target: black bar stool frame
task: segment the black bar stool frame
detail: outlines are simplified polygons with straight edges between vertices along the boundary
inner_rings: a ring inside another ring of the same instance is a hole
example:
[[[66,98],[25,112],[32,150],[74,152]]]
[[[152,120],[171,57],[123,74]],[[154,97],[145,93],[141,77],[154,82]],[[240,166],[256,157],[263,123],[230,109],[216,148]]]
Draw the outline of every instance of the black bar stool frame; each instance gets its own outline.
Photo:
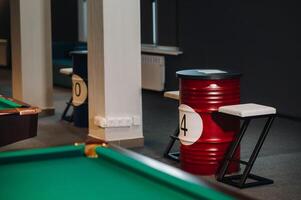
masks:
[[[243,121],[243,123],[238,134],[236,134],[235,139],[231,144],[225,156],[225,158],[221,166],[217,176],[217,180],[224,183],[240,188],[245,188],[257,186],[261,185],[272,184],[273,180],[258,176],[250,173],[253,166],[267,135],[276,116],[276,114],[263,115],[247,117],[240,117],[227,114],[223,113],[218,113],[230,117],[234,117],[239,119]],[[233,157],[252,119],[256,119],[259,118],[267,118],[267,120],[255,147],[248,161],[234,160]],[[247,165],[246,166],[242,174],[239,175],[225,176],[230,162],[238,162],[241,164]],[[246,183],[248,178],[253,180],[253,182]]]
[[[66,102],[66,106],[61,116],[61,120],[63,120],[71,123],[72,121],[73,123],[73,110],[72,112],[68,117],[67,114],[69,110],[72,105],[72,103],[73,99],[72,94],[68,102]],[[73,74],[74,73],[70,73],[68,76],[71,78]]]
[[[170,140],[166,148],[164,153],[164,157],[177,161],[181,160],[180,159],[180,152],[170,152],[172,148],[175,143],[175,142],[179,140],[178,135],[179,137],[179,127],[177,126],[176,130],[175,130],[173,135],[170,135]]]
[[[61,121],[62,120],[69,122],[73,122],[73,110],[70,116],[67,116],[67,114],[71,106],[72,106],[72,102],[73,100],[72,95],[67,103],[66,101],[66,106],[61,117]]]

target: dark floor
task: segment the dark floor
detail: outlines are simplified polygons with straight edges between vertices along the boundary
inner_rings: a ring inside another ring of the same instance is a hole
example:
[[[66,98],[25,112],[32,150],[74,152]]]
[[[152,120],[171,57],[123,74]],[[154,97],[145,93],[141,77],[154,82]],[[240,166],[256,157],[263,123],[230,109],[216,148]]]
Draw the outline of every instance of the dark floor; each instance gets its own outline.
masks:
[[[242,190],[240,190],[225,186],[258,199],[269,199],[273,200],[286,199],[301,199],[301,123],[284,119],[277,119],[274,124],[253,169],[253,173],[273,179],[275,184]],[[177,102],[163,97],[161,93],[149,92],[143,91],[143,127],[145,139],[145,146],[142,148],[136,148],[132,150],[174,166],[179,167],[179,163],[161,158],[165,147],[168,141],[168,137],[174,130],[177,124]],[[49,117],[41,117],[39,121],[38,136],[34,138],[26,140],[0,148],[0,151],[6,151],[19,149],[43,147],[60,145],[83,141],[87,133],[87,129],[83,129],[77,128],[68,123],[60,121],[60,116],[67,100],[70,95],[70,89],[54,88],[54,104],[56,111],[56,115]],[[263,122],[260,121],[253,124],[247,133],[245,138],[242,142],[241,154],[243,159],[248,157],[248,153],[252,149],[257,138],[257,133]],[[10,72],[6,70],[0,69],[0,94],[11,95]],[[214,178],[209,176],[204,178],[212,182],[216,182]]]

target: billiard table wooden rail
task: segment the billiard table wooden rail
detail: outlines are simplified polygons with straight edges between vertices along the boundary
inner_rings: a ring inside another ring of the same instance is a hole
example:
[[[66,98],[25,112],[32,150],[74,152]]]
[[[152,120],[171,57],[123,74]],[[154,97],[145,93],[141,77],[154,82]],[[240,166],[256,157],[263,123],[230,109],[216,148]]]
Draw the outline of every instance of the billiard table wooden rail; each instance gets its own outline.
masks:
[[[11,101],[12,103],[20,105],[20,107],[15,108],[11,108],[4,110],[0,110],[0,115],[14,114],[23,115],[37,114],[41,112],[41,110],[37,107],[32,106],[19,100],[8,97],[1,95],[0,96],[0,100]]]

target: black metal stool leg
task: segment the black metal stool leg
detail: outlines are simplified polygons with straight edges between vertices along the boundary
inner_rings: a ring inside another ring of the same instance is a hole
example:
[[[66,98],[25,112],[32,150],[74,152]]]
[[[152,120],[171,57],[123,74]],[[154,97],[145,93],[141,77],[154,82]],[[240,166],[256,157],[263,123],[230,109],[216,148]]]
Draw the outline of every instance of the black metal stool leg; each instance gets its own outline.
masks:
[[[171,137],[170,135],[170,140],[164,153],[164,157],[169,158],[174,160],[179,161],[179,152],[170,153],[171,150],[175,142],[178,138],[179,134],[179,127],[177,126],[176,130],[175,130],[173,135]]]
[[[70,121],[73,122],[74,120],[74,110],[72,110],[72,112],[70,116]]]
[[[231,143],[230,147],[225,156],[225,158],[219,171],[217,178],[218,181],[222,181],[227,171],[229,165],[241,141],[243,136],[247,129],[249,125],[250,121],[250,119],[246,119],[243,123],[243,124],[239,132],[236,136],[235,141]]]
[[[273,122],[275,117],[273,116],[271,117],[269,117],[266,123],[258,141],[247,164],[245,169],[241,177],[239,184],[240,187],[243,187],[246,181],[250,174],[250,172],[258,155],[263,144],[265,140],[271,126]],[[255,179],[256,181],[256,176]],[[261,178],[260,176],[259,178]],[[267,178],[266,180],[268,180]]]
[[[63,113],[61,117],[61,120],[66,120],[64,121],[72,122],[73,120],[73,112],[72,115],[69,117],[66,116],[70,107],[72,104],[73,98],[71,97],[67,103],[67,104],[66,108],[65,108]]]

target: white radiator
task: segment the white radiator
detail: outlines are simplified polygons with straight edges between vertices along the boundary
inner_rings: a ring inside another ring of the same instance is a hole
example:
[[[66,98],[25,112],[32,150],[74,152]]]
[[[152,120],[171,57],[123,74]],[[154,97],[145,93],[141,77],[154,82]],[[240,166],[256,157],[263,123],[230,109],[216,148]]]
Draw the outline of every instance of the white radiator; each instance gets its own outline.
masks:
[[[162,91],[164,90],[165,80],[165,60],[164,56],[142,54],[142,81],[142,88],[145,89],[157,91]]]

